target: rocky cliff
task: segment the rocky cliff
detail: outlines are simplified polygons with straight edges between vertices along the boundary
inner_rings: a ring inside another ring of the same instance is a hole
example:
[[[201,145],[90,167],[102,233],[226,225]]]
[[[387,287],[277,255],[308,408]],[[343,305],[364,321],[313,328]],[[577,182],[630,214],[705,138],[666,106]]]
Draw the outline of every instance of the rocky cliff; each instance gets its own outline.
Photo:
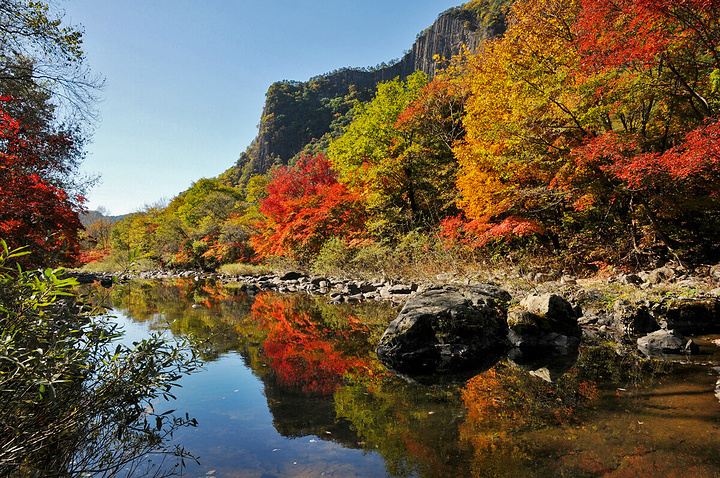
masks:
[[[306,82],[284,81],[274,83],[268,90],[258,135],[246,152],[242,153],[238,162],[222,176],[226,183],[235,185],[245,182],[250,175],[264,173],[274,164],[285,164],[308,145],[341,131],[342,119],[350,109],[355,100],[366,101],[372,97],[378,83],[391,80],[397,77],[404,78],[416,71],[422,71],[432,77],[438,67],[437,57],[448,59],[460,52],[464,46],[471,50],[476,49],[483,39],[502,33],[504,29],[504,17],[495,13],[488,15],[488,4],[492,4],[493,12],[499,11],[498,5],[507,4],[507,0],[484,1],[482,7],[477,6],[480,1],[476,0],[461,7],[457,7],[442,13],[432,25],[418,36],[411,49],[399,60],[373,68],[346,68],[313,78]]]

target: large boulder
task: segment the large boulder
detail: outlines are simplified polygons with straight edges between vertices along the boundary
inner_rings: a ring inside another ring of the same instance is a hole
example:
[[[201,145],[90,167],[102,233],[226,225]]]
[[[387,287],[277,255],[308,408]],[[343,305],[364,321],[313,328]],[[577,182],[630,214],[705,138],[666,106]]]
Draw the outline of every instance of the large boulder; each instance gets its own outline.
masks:
[[[658,330],[660,327],[650,311],[648,304],[633,304],[626,299],[618,299],[613,306],[613,327],[618,331],[627,335],[635,335],[646,334]]]
[[[511,298],[509,293],[493,285],[458,286],[449,285],[441,287],[430,288],[408,300],[396,319],[389,325],[376,349],[379,359],[392,371],[407,375],[427,375],[441,373],[461,373],[466,371],[487,369],[495,363],[506,349],[507,325],[506,319],[507,303]]]
[[[520,302],[520,307],[509,311],[507,320],[509,329],[508,338],[510,344],[524,351],[530,351],[564,353],[574,353],[577,349],[580,342],[582,331],[578,323],[576,314],[572,306],[567,300],[557,295],[549,294],[531,294]]]

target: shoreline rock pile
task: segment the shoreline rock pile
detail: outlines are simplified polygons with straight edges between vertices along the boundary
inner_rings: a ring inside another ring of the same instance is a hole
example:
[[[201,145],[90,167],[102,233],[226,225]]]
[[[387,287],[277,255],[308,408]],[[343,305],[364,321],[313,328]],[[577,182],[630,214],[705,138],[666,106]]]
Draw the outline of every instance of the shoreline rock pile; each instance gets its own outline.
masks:
[[[699,267],[691,274],[682,268],[666,265],[651,271],[628,274],[621,273],[603,280],[583,281],[558,273],[526,274],[520,278],[524,285],[511,290],[518,305],[506,308],[507,346],[512,348],[510,355],[521,362],[541,351],[551,350],[557,356],[575,351],[581,338],[615,342],[619,353],[635,349],[651,357],[666,357],[670,354],[697,354],[697,345],[688,336],[720,332],[720,265]],[[511,301],[510,294],[499,287],[497,283],[512,284],[512,277],[505,274],[490,278],[496,284],[460,283],[452,277],[438,277],[444,284],[421,283],[396,280],[355,280],[310,276],[298,272],[259,275],[233,276],[197,271],[157,270],[116,276],[110,273],[68,273],[83,283],[98,281],[105,286],[134,279],[153,280],[183,277],[198,280],[213,279],[225,284],[238,283],[240,289],[251,295],[264,291],[287,293],[299,292],[327,296],[330,304],[355,303],[367,301],[388,301],[396,305],[407,304],[419,297],[421,301],[441,290],[454,291],[489,288],[504,292],[505,301]],[[625,290],[613,302],[607,303],[609,295],[603,288],[619,287]],[[440,362],[447,364],[457,360],[443,357]],[[448,352],[457,358],[465,353]]]

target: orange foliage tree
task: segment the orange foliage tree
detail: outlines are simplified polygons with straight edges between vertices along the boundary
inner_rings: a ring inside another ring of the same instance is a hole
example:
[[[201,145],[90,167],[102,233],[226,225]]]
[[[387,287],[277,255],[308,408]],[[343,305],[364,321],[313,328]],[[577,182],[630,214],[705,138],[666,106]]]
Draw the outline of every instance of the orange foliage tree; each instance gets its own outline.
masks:
[[[466,217],[470,219],[469,232],[476,236],[481,246],[492,238],[543,232],[555,240],[559,229],[565,192],[551,186],[556,177],[569,164],[569,150],[580,142],[587,133],[583,117],[587,109],[576,83],[578,56],[573,44],[574,36],[569,27],[578,11],[577,2],[533,1],[516,2],[509,29],[503,38],[489,44],[469,62],[472,70],[472,92],[465,119],[466,140],[456,145],[455,150],[461,169],[457,184],[462,196],[460,203]]]
[[[536,233],[550,239],[555,249],[581,243],[622,245],[617,252],[638,251],[639,239],[657,238],[673,249],[679,242],[701,246],[716,243],[720,213],[717,148],[720,65],[718,5],[716,1],[614,0],[586,1],[520,0],[513,5],[506,37],[490,43],[471,61],[472,91],[465,118],[466,140],[454,148],[461,168],[457,184],[462,196],[460,204],[468,220],[450,219],[445,223],[447,236],[473,236],[480,246],[491,239]]]

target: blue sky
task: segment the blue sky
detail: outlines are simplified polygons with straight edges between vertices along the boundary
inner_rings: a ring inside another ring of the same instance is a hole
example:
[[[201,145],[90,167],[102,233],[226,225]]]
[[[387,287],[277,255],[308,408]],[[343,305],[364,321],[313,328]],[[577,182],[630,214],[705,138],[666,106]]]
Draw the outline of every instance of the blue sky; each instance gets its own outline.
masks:
[[[113,215],[129,213],[164,199],[169,200],[202,177],[214,177],[230,167],[255,137],[267,89],[273,82],[285,79],[302,81],[337,68],[373,66],[400,57],[411,47],[417,34],[431,25],[441,12],[464,3],[447,0],[264,0],[68,0],[60,4],[66,13],[65,22],[82,25],[85,31],[84,48],[89,66],[107,80],[99,110],[102,118],[88,147],[84,171],[102,175],[102,182],[90,192],[87,205],[91,210],[103,206]]]

